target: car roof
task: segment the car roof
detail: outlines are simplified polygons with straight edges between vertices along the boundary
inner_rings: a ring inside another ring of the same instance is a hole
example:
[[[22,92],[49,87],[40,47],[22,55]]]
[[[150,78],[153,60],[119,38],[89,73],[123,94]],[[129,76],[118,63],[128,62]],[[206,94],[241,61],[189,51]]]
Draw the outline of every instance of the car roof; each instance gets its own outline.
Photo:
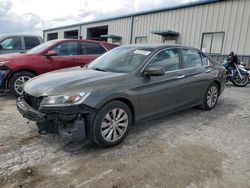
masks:
[[[0,38],[13,37],[23,37],[21,36],[28,37],[40,37],[40,38],[42,37],[38,35],[34,35],[22,34],[10,34],[8,35],[0,35]]]
[[[94,40],[82,39],[77,39],[66,38],[62,39],[55,39],[53,40],[58,42],[65,41],[83,41],[87,42],[102,43],[111,44],[113,43],[109,43],[105,41],[98,41]]]
[[[175,44],[133,44],[129,45],[124,45],[120,47],[126,47],[145,48],[158,49],[158,50],[166,48],[183,48],[193,50],[199,50],[199,49],[191,47],[181,45]]]

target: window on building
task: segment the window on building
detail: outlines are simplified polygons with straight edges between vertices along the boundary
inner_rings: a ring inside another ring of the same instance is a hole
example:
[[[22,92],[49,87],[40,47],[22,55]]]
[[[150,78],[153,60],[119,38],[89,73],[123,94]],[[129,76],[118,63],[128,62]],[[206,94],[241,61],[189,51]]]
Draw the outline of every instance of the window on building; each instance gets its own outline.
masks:
[[[78,38],[78,30],[73,30],[69,31],[65,31],[64,34],[64,38]]]
[[[199,67],[203,66],[203,63],[200,55],[197,51],[185,49],[183,49],[182,51],[181,49],[183,60],[183,67],[186,68],[190,68]]]
[[[176,70],[180,68],[180,64],[178,50],[176,49],[168,49],[160,52],[156,55],[148,65],[149,67],[153,66],[157,66],[162,67],[166,70],[164,71],[171,71]]]
[[[11,38],[8,38],[4,40],[0,43],[4,50],[21,50],[22,48],[21,42],[21,38],[19,37],[15,37]]]
[[[51,40],[58,39],[58,33],[51,33],[47,34],[47,41]]]
[[[114,39],[111,39],[111,43],[119,45],[121,44],[121,39],[116,38],[112,38]]]
[[[206,53],[216,54],[217,53],[221,53],[223,44],[224,36],[225,33],[223,32],[216,32],[212,33],[203,33],[202,38],[201,50]]]
[[[37,37],[24,37],[25,47],[26,49],[30,49],[40,44],[40,42]]]
[[[163,43],[168,44],[176,44],[176,40],[174,39],[167,39],[165,36],[163,39]]]
[[[147,42],[147,37],[145,36],[141,36],[139,37],[135,37],[135,44],[146,44]]]

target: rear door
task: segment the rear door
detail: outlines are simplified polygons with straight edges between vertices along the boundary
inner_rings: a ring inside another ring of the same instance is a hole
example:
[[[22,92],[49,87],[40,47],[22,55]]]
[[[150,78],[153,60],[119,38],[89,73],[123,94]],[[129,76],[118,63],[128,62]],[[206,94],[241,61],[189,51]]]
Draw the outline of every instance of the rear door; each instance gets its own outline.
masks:
[[[24,40],[25,51],[26,50],[28,50],[40,44],[40,42],[38,38],[36,37],[26,37],[25,35]]]
[[[213,71],[213,67],[209,66],[209,59],[198,51],[189,49],[181,49],[182,58],[183,66],[185,72],[186,80],[186,91],[187,97],[186,95],[187,102],[191,104],[199,102],[203,97],[205,93],[206,90],[211,82],[213,75],[212,77]]]
[[[185,94],[184,87],[185,89],[185,74],[183,70],[181,70],[181,64],[180,57],[178,49],[164,49],[157,53],[153,58],[148,64],[145,69],[149,67],[163,67],[166,71],[163,76],[153,76],[149,77],[143,76],[141,77],[139,82],[140,86],[140,106],[141,118],[150,116],[164,112],[169,111],[182,106],[185,102],[184,98]]]

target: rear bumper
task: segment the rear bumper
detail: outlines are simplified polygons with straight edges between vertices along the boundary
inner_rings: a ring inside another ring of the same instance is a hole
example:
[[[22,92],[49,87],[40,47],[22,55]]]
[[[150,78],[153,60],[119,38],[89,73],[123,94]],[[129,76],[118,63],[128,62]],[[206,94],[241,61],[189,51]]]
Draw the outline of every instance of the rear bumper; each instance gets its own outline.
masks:
[[[42,112],[33,108],[28,104],[25,101],[22,97],[21,97],[17,99],[17,108],[24,118],[28,119],[28,120],[37,122],[37,125],[39,129],[39,132],[57,133],[64,138],[71,140],[77,140],[77,141],[86,139],[86,129],[85,122],[84,118],[80,115],[80,110],[77,114],[75,110],[73,114],[66,114],[58,112],[52,112],[48,110],[46,111],[49,113]]]

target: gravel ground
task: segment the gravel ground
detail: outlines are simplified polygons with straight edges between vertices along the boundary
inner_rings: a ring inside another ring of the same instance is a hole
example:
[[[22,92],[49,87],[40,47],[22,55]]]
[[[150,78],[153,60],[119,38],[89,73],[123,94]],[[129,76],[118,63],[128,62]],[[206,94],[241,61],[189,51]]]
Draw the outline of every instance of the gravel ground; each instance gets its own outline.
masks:
[[[229,84],[224,93],[220,98],[215,109],[211,111],[205,111],[195,108],[190,109],[157,119],[137,124],[133,127],[127,139],[121,144],[115,147],[107,149],[100,148],[93,144],[89,144],[77,152],[68,152],[64,150],[65,141],[54,135],[39,135],[33,122],[28,123],[17,111],[15,105],[15,98],[8,96],[0,96],[0,187],[51,187],[55,188],[68,187],[118,188],[122,187],[147,188],[154,187],[175,188],[217,188],[250,188],[250,105],[249,101],[250,93],[250,86],[243,88],[237,88]]]

